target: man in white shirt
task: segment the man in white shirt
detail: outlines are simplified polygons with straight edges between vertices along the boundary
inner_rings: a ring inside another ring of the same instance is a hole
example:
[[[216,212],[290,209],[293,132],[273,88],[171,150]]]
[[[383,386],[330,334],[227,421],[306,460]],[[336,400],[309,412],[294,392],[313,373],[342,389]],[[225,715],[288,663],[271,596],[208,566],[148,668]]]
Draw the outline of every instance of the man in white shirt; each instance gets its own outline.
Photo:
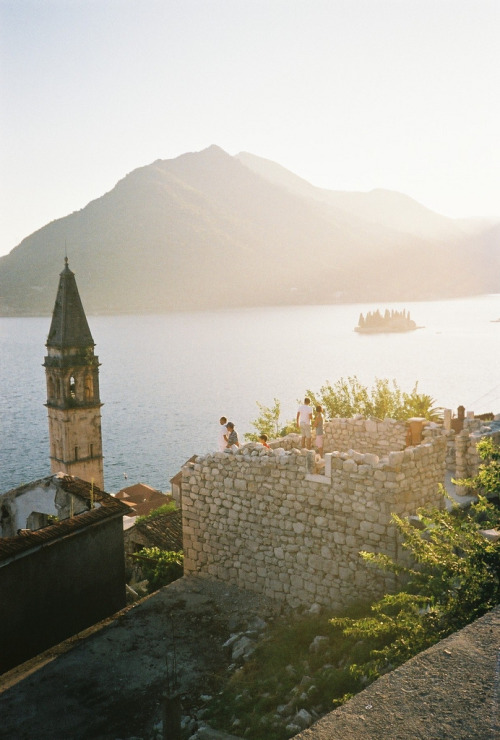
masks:
[[[223,452],[226,448],[227,444],[227,431],[226,426],[227,422],[227,418],[223,416],[220,419],[220,424],[218,436],[218,450]]]
[[[311,450],[311,423],[313,411],[310,405],[312,401],[307,397],[304,398],[304,403],[300,405],[297,413],[296,422],[300,429],[301,435],[301,446]]]

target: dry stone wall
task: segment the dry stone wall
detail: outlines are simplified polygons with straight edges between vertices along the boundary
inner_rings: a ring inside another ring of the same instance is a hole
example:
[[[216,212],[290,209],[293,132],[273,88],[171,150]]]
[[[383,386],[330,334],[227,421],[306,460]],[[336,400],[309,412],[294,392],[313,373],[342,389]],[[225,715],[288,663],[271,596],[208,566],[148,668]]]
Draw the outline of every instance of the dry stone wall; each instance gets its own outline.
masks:
[[[399,422],[392,419],[381,420],[373,418],[367,418],[357,415],[351,418],[335,418],[324,423],[324,448],[326,452],[341,451],[346,451],[350,449],[361,450],[366,453],[372,453],[382,457],[386,455],[391,451],[400,451],[406,447],[408,426],[405,422]]]
[[[381,420],[373,418],[365,418],[359,415],[349,418],[335,418],[324,423],[324,436],[323,440],[325,452],[344,451],[351,449],[361,450],[381,456],[387,455],[391,451],[403,450],[407,445],[408,426],[406,422],[401,422],[390,419]],[[282,448],[288,450],[295,448],[300,449],[301,434],[290,434],[286,437],[273,440],[269,444],[272,449]]]
[[[455,476],[458,478],[464,478],[471,477],[477,474],[481,461],[477,449],[478,442],[483,438],[490,437],[495,444],[500,444],[500,423],[497,421],[486,424],[482,421],[477,419],[466,419],[462,431],[454,438],[455,456]]]
[[[368,451],[355,451],[356,438],[347,433],[357,425],[342,425],[335,419],[334,427],[339,439],[345,432],[345,445],[351,448],[326,454],[324,466],[318,474],[314,452],[293,448],[268,450],[257,444],[246,445],[235,452],[221,452],[198,458],[183,469],[182,504],[185,573],[204,572],[224,581],[285,601],[294,607],[316,603],[332,608],[379,596],[395,587],[392,575],[371,568],[358,556],[361,550],[382,552],[394,557],[400,554],[401,546],[391,518],[392,513],[404,516],[414,514],[418,507],[444,504],[437,486],[445,477],[446,436],[438,430],[432,431],[423,445],[390,451],[381,457],[372,450],[385,450],[385,445],[376,441],[376,429],[366,420],[356,426],[365,436]],[[377,422],[394,431],[394,439],[407,431],[404,424]]]

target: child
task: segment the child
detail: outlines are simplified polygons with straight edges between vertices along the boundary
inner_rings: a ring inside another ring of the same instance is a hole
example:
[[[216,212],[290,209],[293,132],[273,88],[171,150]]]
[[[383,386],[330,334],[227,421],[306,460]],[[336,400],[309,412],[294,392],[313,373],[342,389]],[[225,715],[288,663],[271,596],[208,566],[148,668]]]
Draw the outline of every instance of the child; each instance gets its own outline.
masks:
[[[259,441],[265,448],[270,449],[271,449],[268,444],[268,436],[264,433],[259,436]]]

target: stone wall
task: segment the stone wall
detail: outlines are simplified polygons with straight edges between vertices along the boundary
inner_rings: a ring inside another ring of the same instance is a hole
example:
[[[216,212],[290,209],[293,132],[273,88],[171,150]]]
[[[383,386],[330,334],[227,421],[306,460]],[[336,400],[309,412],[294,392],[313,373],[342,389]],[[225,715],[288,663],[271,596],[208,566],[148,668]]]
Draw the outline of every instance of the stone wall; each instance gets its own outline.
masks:
[[[486,423],[478,419],[465,419],[463,428],[461,432],[455,436],[454,442],[455,452],[455,477],[460,478],[465,478],[473,476],[477,474],[481,461],[477,449],[478,442],[483,438],[490,437],[495,444],[500,444],[500,423],[497,421]]]
[[[381,420],[373,418],[367,418],[357,415],[351,418],[335,418],[324,423],[324,448],[326,452],[354,450],[361,450],[366,453],[372,453],[383,457],[391,451],[400,451],[406,447],[408,430],[408,424],[390,419]]]
[[[350,449],[361,450],[383,456],[390,452],[404,449],[407,444],[408,424],[390,419],[381,420],[373,418],[365,418],[360,415],[349,418],[335,418],[324,423],[324,452],[345,451]],[[282,448],[288,450],[295,448],[300,449],[301,434],[291,434],[286,437],[273,440],[269,443],[272,449]]]
[[[401,546],[390,514],[412,515],[419,506],[444,505],[437,488],[445,473],[446,436],[438,429],[430,430],[423,445],[399,449],[406,434],[406,424],[357,419],[329,421],[329,441],[345,448],[326,454],[321,474],[317,472],[314,452],[297,450],[287,441],[281,443],[291,448],[268,450],[257,444],[246,445],[235,452],[223,452],[200,457],[183,468],[182,503],[185,573],[204,572],[224,581],[285,601],[294,607],[315,602],[332,608],[379,596],[395,587],[393,576],[371,568],[359,557],[359,550],[382,552],[394,557],[400,553]],[[386,451],[385,440],[376,438],[381,429],[389,434],[395,449],[380,457],[375,451]],[[361,437],[368,448],[362,452],[354,451],[354,446],[362,450]]]

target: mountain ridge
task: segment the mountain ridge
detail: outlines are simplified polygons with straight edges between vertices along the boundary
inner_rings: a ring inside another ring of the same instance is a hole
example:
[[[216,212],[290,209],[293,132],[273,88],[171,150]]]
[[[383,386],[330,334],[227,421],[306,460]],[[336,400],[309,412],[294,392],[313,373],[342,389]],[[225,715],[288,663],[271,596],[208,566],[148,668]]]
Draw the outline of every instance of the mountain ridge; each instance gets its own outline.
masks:
[[[492,292],[500,273],[495,227],[470,235],[457,222],[435,213],[403,194],[380,190],[365,194],[322,190],[275,163],[244,152],[233,157],[214,144],[201,152],[189,152],[172,159],[160,159],[129,172],[110,190],[80,209],[37,230],[0,260],[0,315],[47,315],[52,309],[58,277],[66,248],[87,313],[123,313],[213,309],[246,306],[429,299]]]
[[[457,238],[465,233],[463,226],[456,220],[437,213],[428,208],[406,194],[384,188],[376,188],[369,191],[345,191],[331,190],[317,187],[278,164],[246,152],[240,152],[236,157],[254,171],[258,172],[271,181],[279,183],[293,191],[298,192],[323,202],[333,203],[338,208],[355,214],[358,218],[375,223],[382,223],[393,228],[403,225],[400,218],[391,223],[388,219],[386,202],[390,200],[392,211],[395,211],[395,205],[405,206],[405,216],[411,208],[414,213],[414,219],[416,214],[422,215],[431,220],[434,225],[433,230],[428,225],[423,234],[419,225],[419,235],[435,236],[439,232],[454,234]],[[386,218],[381,218],[379,211],[382,207]]]

